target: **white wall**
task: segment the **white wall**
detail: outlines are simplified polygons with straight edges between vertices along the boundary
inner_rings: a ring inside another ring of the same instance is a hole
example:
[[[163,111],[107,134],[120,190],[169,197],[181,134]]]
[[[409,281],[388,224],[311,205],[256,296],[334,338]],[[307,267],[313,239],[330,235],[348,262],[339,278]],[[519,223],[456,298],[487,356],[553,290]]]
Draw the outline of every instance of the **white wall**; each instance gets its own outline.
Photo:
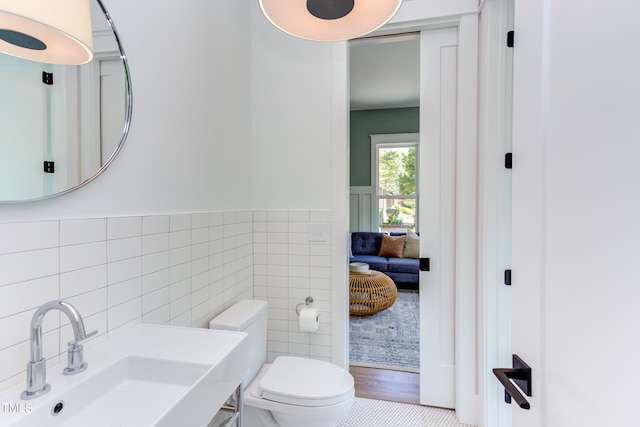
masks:
[[[332,176],[343,176],[348,172],[332,161],[332,140],[337,137],[331,132],[337,121],[342,120],[333,115],[336,111],[336,95],[332,90],[337,84],[333,66],[339,59],[334,57],[334,44],[308,41],[292,37],[277,29],[264,18],[257,2],[251,2],[251,38],[252,42],[251,85],[253,124],[252,135],[253,207],[257,209],[306,208],[326,209],[332,206],[334,193],[345,189],[332,186]],[[405,1],[391,23],[398,24],[466,12],[474,12],[477,8],[476,0],[438,1]]]
[[[249,2],[196,0],[184,3],[171,0],[149,1],[105,0],[104,4],[112,15],[129,60],[133,84],[134,107],[131,130],[124,148],[116,160],[104,174],[84,188],[58,199],[30,204],[0,205],[0,222],[76,217],[237,209],[250,207],[251,183],[247,166],[251,160],[250,132],[249,39]]]
[[[249,26],[247,2],[194,0],[186,4],[166,0],[148,1],[104,0],[118,30],[130,62],[134,95],[132,130],[122,152],[105,173],[86,186],[63,197],[33,203],[0,205],[0,295],[0,321],[3,332],[0,342],[0,388],[24,381],[23,371],[28,357],[29,319],[37,306],[51,299],[70,298],[93,328],[99,329],[103,337],[125,325],[142,321],[202,326],[210,316],[237,298],[253,295],[253,212],[247,209],[251,201],[250,143]],[[56,315],[48,315],[45,355],[50,358],[65,350],[68,332],[59,332]]]
[[[637,223],[640,216],[640,147],[637,142],[640,132],[638,117],[640,110],[640,59],[636,53],[640,30],[635,22],[640,10],[639,3],[617,0],[600,7],[575,0],[555,1],[515,0],[514,151],[513,188],[514,213],[513,279],[514,321],[513,350],[532,365],[534,378],[531,412],[513,408],[515,426],[591,426],[637,424],[637,382],[640,377],[638,332],[640,291],[637,261],[640,251],[640,228]]]
[[[252,48],[251,77],[253,124],[252,135],[253,207],[260,209],[305,208],[329,208],[331,204],[331,145],[332,141],[331,98],[331,62],[332,44],[312,42],[291,37],[274,27],[264,18],[257,2],[251,2]]]

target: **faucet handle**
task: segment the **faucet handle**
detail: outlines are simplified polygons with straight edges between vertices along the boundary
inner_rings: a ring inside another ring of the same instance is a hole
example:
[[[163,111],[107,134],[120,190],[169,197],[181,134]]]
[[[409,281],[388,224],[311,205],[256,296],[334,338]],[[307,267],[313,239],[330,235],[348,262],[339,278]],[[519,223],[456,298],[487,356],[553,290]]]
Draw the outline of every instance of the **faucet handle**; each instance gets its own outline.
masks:
[[[81,345],[89,339],[98,333],[98,330],[94,330],[94,331],[87,333],[84,338],[77,340],[75,340],[68,342],[68,346],[74,346]]]
[[[63,371],[63,375],[71,375],[79,373],[87,369],[87,363],[83,359],[83,343],[91,337],[97,334],[99,332],[95,330],[85,335],[85,337],[79,340],[70,341],[68,344],[68,365]]]

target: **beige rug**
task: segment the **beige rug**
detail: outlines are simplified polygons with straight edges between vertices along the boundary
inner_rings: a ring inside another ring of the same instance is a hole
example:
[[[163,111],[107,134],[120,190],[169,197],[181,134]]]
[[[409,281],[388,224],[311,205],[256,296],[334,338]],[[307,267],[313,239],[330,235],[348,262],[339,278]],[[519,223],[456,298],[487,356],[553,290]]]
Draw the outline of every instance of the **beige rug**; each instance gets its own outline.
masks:
[[[390,308],[370,316],[350,316],[350,333],[349,337],[350,365],[357,366],[415,372],[419,372],[419,296],[418,292],[400,290],[396,301]]]

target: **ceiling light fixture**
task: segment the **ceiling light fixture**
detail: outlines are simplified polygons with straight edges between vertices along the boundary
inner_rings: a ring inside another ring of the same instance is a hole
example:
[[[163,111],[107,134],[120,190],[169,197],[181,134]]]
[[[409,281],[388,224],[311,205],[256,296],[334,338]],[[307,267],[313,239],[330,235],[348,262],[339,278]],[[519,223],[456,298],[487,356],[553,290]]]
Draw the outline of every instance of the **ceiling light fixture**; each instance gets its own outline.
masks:
[[[78,65],[87,63],[93,59],[93,43],[90,8],[89,0],[1,0],[0,5],[0,52],[21,58],[46,63],[55,64]]]
[[[369,33],[379,28],[391,19],[399,9],[402,0],[259,0],[260,6],[264,15],[274,26],[291,35],[304,39],[315,41],[339,41],[353,39]]]

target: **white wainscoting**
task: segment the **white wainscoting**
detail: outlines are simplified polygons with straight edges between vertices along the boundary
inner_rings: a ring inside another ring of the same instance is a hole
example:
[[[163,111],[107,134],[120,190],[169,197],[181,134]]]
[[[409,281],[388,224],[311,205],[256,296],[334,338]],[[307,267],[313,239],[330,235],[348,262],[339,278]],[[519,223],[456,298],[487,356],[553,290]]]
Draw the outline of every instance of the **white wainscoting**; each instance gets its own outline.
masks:
[[[0,224],[0,381],[0,390],[25,381],[24,371],[29,355],[29,325],[36,308],[49,300],[64,299],[72,303],[83,316],[87,330],[98,329],[99,335],[88,342],[87,347],[94,346],[112,335],[141,322],[207,328],[210,319],[239,299],[256,297],[270,301],[269,346],[271,359],[280,353],[331,360],[331,302],[332,276],[330,211],[234,211],[60,220]],[[49,313],[44,320],[43,338],[44,356],[53,364],[66,361],[66,344],[72,335],[68,321],[57,313]],[[314,297],[316,306],[323,312],[320,331],[314,334],[298,332],[295,306],[309,295]],[[308,232],[310,223],[327,223],[327,242],[308,242]]]
[[[368,231],[377,231],[378,227],[377,210],[375,195],[373,186],[351,186],[349,197],[349,232]]]
[[[30,320],[37,307],[50,300],[63,299],[73,304],[83,316],[87,330],[98,330],[99,335],[87,343],[90,348],[116,332],[142,322],[207,328],[210,317],[238,299],[253,297],[253,220],[251,211],[224,212],[97,218],[73,220],[58,220],[0,225],[0,313],[0,328],[3,332],[0,343],[0,390],[25,380],[24,371],[29,353]],[[66,360],[67,343],[72,335],[68,320],[57,313],[49,313],[44,320],[44,355],[53,365],[60,360]]]
[[[311,211],[303,210],[255,210],[254,216],[254,298],[267,300],[269,305],[267,357],[270,362],[280,355],[291,355],[331,361],[332,307],[332,274],[331,211],[315,210]],[[304,302],[307,296],[312,296],[314,300],[313,306],[321,311],[319,330],[315,333],[301,332],[299,326],[299,320],[295,310],[297,305]],[[326,223],[326,238],[315,241],[309,241],[309,225]]]

